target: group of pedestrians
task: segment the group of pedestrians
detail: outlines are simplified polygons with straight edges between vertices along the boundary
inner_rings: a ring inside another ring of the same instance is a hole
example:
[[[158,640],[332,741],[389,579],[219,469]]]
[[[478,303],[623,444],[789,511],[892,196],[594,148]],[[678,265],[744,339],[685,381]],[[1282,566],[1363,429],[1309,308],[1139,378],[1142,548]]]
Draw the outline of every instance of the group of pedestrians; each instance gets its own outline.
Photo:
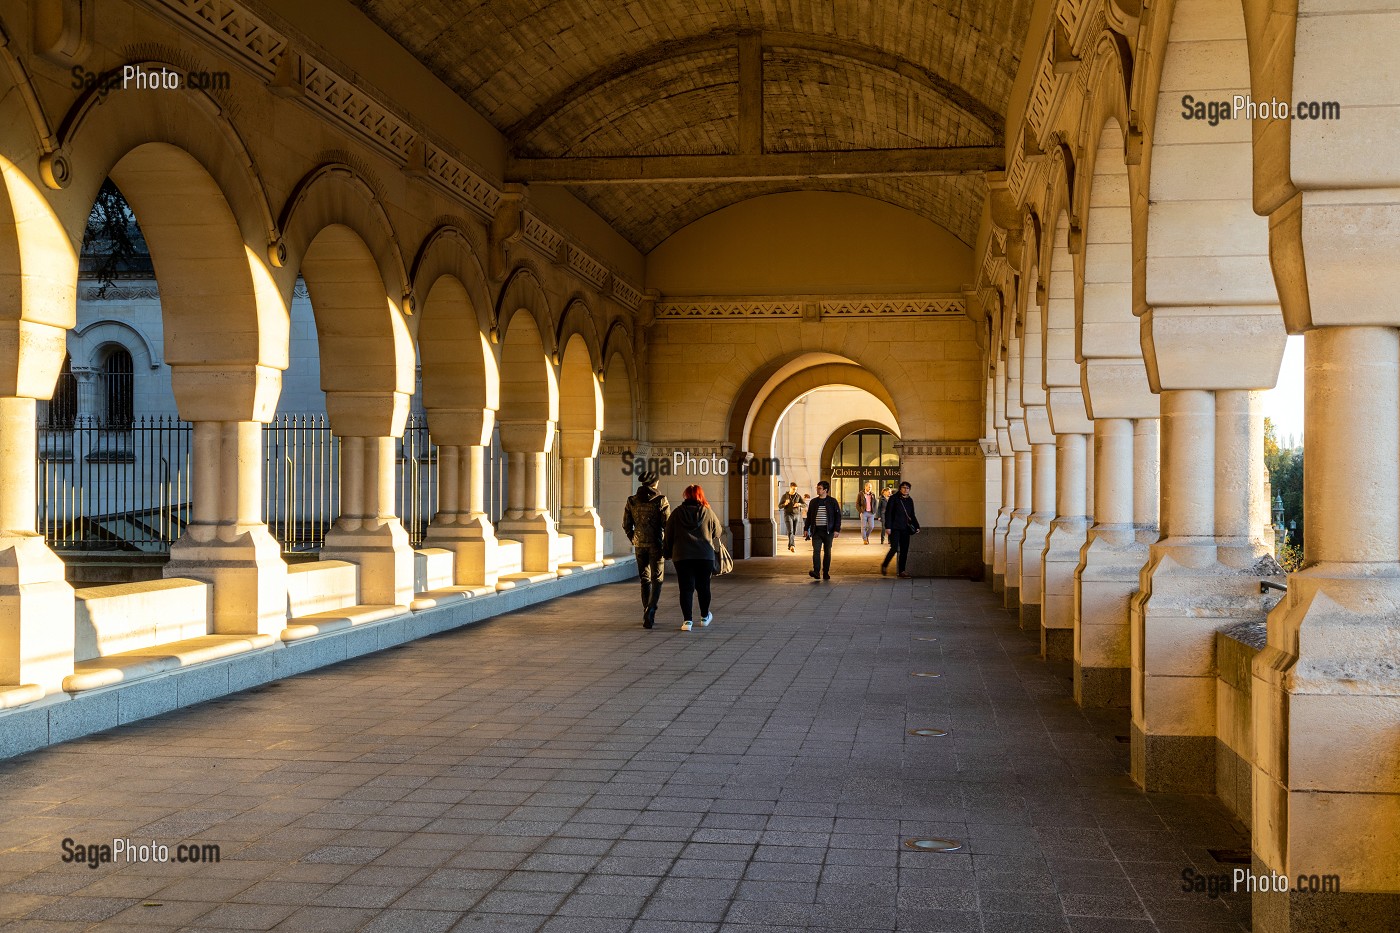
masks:
[[[665,560],[672,560],[679,583],[679,596],[683,619],[681,632],[694,630],[694,603],[698,596],[699,624],[703,627],[712,624],[710,578],[720,570],[720,555],[724,552],[721,526],[699,483],[685,487],[682,504],[673,512],[666,497],[658,491],[659,477],[654,471],[642,474],[638,491],[627,499],[622,527],[634,549],[640,581],[644,628],[654,628],[663,579]],[[832,545],[841,532],[842,514],[841,504],[830,494],[830,483],[821,480],[813,497],[805,500],[794,481],[778,503],[787,527],[789,551],[795,551],[797,524],[801,518],[804,540],[812,542],[812,569],[808,574],[815,580],[830,580]],[[863,543],[868,545],[876,520],[881,523],[880,544],[888,535],[889,549],[881,563],[881,575],[888,575],[890,562],[895,560],[897,576],[905,579],[911,537],[920,530],[909,482],[903,482],[895,493],[887,488],[877,497],[868,482],[857,501]]]

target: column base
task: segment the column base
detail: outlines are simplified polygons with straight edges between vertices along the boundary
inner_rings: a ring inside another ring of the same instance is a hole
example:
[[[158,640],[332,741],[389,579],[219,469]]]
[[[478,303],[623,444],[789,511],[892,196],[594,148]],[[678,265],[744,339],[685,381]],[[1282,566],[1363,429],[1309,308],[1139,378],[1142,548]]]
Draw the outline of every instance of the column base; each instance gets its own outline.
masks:
[[[400,521],[396,518],[376,527],[354,529],[334,528],[328,533],[319,557],[323,560],[343,560],[359,565],[359,599],[362,604],[408,606],[414,598],[414,551]]]
[[[1021,546],[1030,514],[1028,510],[1018,511],[1011,514],[1008,524],[1006,540],[1006,556],[1005,575],[1006,585],[1003,602],[1004,608],[1011,610],[1020,610],[1021,563],[1022,559]]]
[[[1251,899],[1251,927],[1257,933],[1394,933],[1400,912],[1400,893],[1313,893],[1294,890],[1298,879],[1290,878],[1290,889],[1287,893],[1255,891]],[[1252,869],[1255,877],[1267,877],[1270,869],[1255,854]]]
[[[63,679],[73,674],[75,631],[74,590],[65,580],[65,565],[39,534],[0,534],[0,647],[0,685],[38,685],[46,694],[61,691]]]
[[[1130,729],[1131,751],[1131,771],[1135,780],[1143,790],[1150,792],[1185,793],[1214,793],[1216,772],[1216,740],[1214,736],[1186,735],[1147,735],[1135,722]],[[1202,774],[1210,776],[1207,782],[1202,781]],[[1146,781],[1139,779],[1139,775],[1145,775]]]
[[[987,581],[994,581],[993,566],[991,563],[984,561],[983,566],[983,571],[982,580]]]
[[[745,522],[747,533],[748,554],[752,556],[773,556],[777,554],[777,522],[769,517],[759,519],[749,519]],[[731,521],[730,526],[732,530],[736,522]]]
[[[277,635],[285,628],[288,610],[287,569],[279,544],[265,525],[252,526],[231,541],[217,537],[201,541],[204,533],[217,532],[217,526],[191,524],[171,548],[171,556],[163,571],[163,577],[185,577],[210,583],[212,590],[210,632],[216,634],[254,634]]]
[[[497,540],[494,528],[483,513],[461,516],[461,522],[454,521],[458,516],[435,517],[429,526],[425,540],[428,546],[444,548],[454,554],[454,582],[460,586],[495,586],[498,580],[497,551]]]
[[[1091,531],[1075,572],[1076,606],[1074,636],[1076,701],[1085,706],[1099,706],[1110,693],[1105,688],[1118,676],[1128,683],[1131,664],[1129,615],[1129,600],[1138,591],[1140,571],[1148,556],[1148,548],[1137,541],[1136,530],[1128,527],[1109,526],[1101,531]],[[1122,671],[1118,673],[1082,675],[1085,670]],[[1128,706],[1129,697],[1125,694],[1121,701],[1108,704],[1114,706]]]
[[[1003,594],[1005,590],[1005,576],[1001,573],[993,573],[991,577],[992,589],[995,594]]]
[[[1049,515],[1033,514],[1027,524],[1025,535],[1021,544],[1021,560],[1019,626],[1024,631],[1039,631],[1041,624],[1043,596],[1043,561],[1051,528]]]
[[[522,550],[522,573],[557,573],[558,566],[555,554],[558,532],[552,516],[546,513],[530,517],[502,519],[497,528],[498,537],[518,541]]]
[[[1084,667],[1076,663],[1074,669],[1074,695],[1080,706],[1086,708],[1128,708],[1131,702],[1131,671],[1127,668],[1106,668]]]
[[[1007,585],[1004,590],[1003,595],[1003,606],[1005,609],[1019,612],[1020,606],[1020,590],[1019,586],[1011,585]]]
[[[1254,853],[1265,868],[1290,877],[1337,874],[1341,896],[1271,898],[1264,905],[1273,926],[1255,924],[1259,931],[1344,929],[1383,930],[1372,922],[1376,908],[1391,904],[1390,923],[1393,928],[1400,885],[1400,751],[1395,739],[1400,713],[1400,674],[1395,665],[1395,646],[1400,640],[1400,578],[1394,563],[1376,564],[1319,564],[1289,576],[1288,593],[1268,617],[1268,643],[1254,660],[1252,694],[1254,745]],[[1341,916],[1356,917],[1355,927],[1326,926],[1326,903],[1334,903]]]
[[[590,508],[580,514],[563,514],[558,527],[559,534],[572,536],[572,559],[577,562],[591,563],[599,561],[605,556],[603,523],[595,508]]]
[[[1040,629],[1041,639],[1041,657],[1047,661],[1073,661],[1073,629],[1047,628],[1042,624]]]
[[[1275,599],[1260,593],[1259,580],[1271,576],[1272,558],[1255,567],[1241,569],[1218,563],[1214,541],[1168,540],[1152,548],[1150,560],[1142,570],[1139,590],[1130,603],[1134,737],[1132,777],[1143,789],[1206,793],[1215,791],[1216,771],[1214,756],[1217,693],[1216,632],[1242,622],[1262,622]],[[1139,735],[1150,744],[1145,750],[1138,747]]]

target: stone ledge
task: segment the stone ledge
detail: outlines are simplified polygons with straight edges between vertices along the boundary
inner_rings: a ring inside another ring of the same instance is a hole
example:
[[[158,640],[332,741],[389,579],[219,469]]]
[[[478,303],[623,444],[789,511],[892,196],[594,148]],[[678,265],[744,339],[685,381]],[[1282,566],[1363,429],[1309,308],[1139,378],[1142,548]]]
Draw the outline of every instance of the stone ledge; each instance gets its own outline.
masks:
[[[43,698],[44,694],[44,688],[37,684],[23,684],[21,685],[0,685],[0,710],[13,708],[27,704]]]
[[[189,664],[151,673],[134,681],[126,680],[77,692],[42,695],[23,686],[0,686],[0,696],[35,696],[32,701],[13,708],[0,707],[0,760],[205,701],[440,632],[447,631],[600,585],[633,580],[636,561],[626,556],[603,568],[552,578],[556,582],[513,588],[500,592],[484,587],[473,588],[474,598],[452,601],[448,605],[411,613],[403,609],[391,617],[287,643],[271,636],[205,636],[209,650],[202,654],[187,649],[179,653]],[[261,637],[263,646],[236,651],[216,649],[217,640],[249,641]],[[175,643],[145,650],[171,652]]]
[[[463,586],[450,586],[417,593],[409,605],[410,610],[417,612],[442,606],[469,598],[475,595],[475,588]]]
[[[291,618],[280,636],[282,641],[291,642],[382,620],[408,611],[408,607],[395,605],[357,605]]]
[[[76,663],[73,673],[62,682],[65,692],[74,693],[135,681],[168,671],[200,664],[263,648],[273,643],[273,635],[208,635],[110,655]]]

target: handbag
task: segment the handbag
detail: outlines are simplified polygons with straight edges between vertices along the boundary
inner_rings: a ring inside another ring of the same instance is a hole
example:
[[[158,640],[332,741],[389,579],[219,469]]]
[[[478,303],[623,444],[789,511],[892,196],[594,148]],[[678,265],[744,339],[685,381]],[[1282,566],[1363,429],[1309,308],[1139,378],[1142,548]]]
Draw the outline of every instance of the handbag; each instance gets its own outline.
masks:
[[[715,568],[713,572],[717,575],[723,575],[731,572],[734,568],[734,562],[732,556],[722,542],[717,545],[714,564]]]

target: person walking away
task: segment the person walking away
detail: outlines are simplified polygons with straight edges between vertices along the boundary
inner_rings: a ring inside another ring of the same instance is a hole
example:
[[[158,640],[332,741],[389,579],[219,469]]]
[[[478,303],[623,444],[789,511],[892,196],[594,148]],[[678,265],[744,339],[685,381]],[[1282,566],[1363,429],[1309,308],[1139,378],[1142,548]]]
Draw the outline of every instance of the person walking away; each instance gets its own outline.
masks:
[[[680,604],[684,620],[680,631],[692,631],[692,599],[698,595],[701,627],[712,623],[710,579],[715,570],[722,539],[722,531],[718,518],[709,505],[702,487],[698,484],[685,487],[681,505],[670,514],[664,533],[665,556],[673,561],[678,579]]]
[[[670,510],[667,498],[658,492],[659,474],[649,470],[639,477],[639,486],[636,494],[628,497],[624,508],[623,529],[633,547],[640,581],[643,610],[643,626],[649,629],[653,627],[664,576],[663,536]]]
[[[900,484],[898,493],[891,496],[886,505],[885,516],[887,529],[889,533],[890,547],[881,565],[881,575],[887,574],[890,561],[897,556],[897,576],[903,578],[910,577],[906,570],[911,536],[919,532],[919,524],[916,516],[914,503],[910,495],[911,484],[907,481]]]
[[[877,498],[873,490],[873,483],[867,482],[858,497],[858,511],[861,522],[861,532],[863,544],[868,545],[870,535],[873,531],[875,512],[877,504]]]
[[[788,535],[788,548],[790,552],[795,551],[795,543],[799,521],[801,520],[804,503],[804,498],[798,490],[797,483],[791,482],[788,490],[781,498],[779,507],[783,513]]]
[[[817,495],[810,500],[804,527],[804,539],[810,539],[813,544],[813,569],[808,574],[815,579],[830,580],[831,549],[834,538],[839,536],[841,521],[841,509],[838,501],[829,495],[829,485],[826,481],[818,482]]]
[[[879,542],[881,545],[885,544],[886,532],[886,507],[892,491],[890,487],[886,486],[881,489],[879,502],[876,507],[876,519],[880,524],[880,535]]]

